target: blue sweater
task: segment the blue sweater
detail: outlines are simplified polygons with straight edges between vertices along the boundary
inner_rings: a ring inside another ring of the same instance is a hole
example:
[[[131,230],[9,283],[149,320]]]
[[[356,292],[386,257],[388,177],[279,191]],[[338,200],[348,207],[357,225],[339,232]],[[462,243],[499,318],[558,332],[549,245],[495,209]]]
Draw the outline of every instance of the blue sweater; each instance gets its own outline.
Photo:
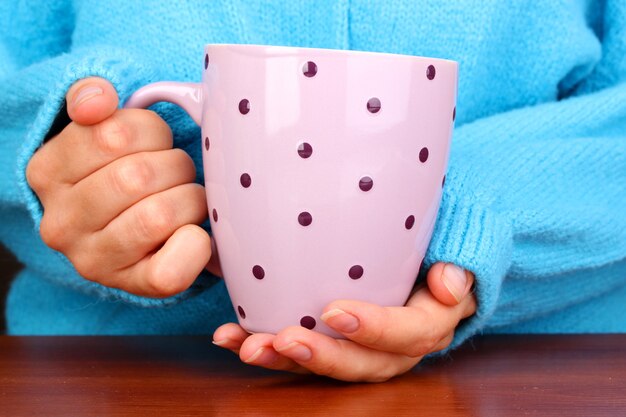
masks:
[[[378,51],[448,58],[461,63],[456,125],[441,209],[425,262],[426,268],[437,261],[453,262],[476,273],[479,311],[458,328],[454,345],[479,332],[626,332],[626,3],[622,0],[536,0],[531,7],[526,0],[495,1],[473,0],[403,0],[392,3],[359,0],[220,2],[182,1],[174,8],[168,0],[84,0],[48,2],[31,1],[0,3],[0,239],[26,267],[12,284],[7,305],[8,330],[14,334],[145,334],[210,333],[218,324],[235,319],[224,285],[208,275],[202,275],[188,291],[167,299],[147,299],[81,279],[67,259],[44,245],[37,233],[43,209],[25,180],[25,166],[42,141],[56,133],[68,122],[63,105],[67,87],[82,77],[97,75],[113,81],[123,102],[140,85],[159,80],[200,81],[204,43],[250,43]],[[163,103],[155,107],[173,129],[176,145],[192,155],[199,169],[198,181],[202,181],[197,127],[180,109]]]

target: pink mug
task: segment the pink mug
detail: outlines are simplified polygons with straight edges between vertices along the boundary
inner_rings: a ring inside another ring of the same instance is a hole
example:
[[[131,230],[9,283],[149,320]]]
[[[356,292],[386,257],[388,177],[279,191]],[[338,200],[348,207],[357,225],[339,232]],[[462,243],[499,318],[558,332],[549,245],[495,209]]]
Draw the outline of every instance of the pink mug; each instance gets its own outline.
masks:
[[[319,320],[324,307],[335,299],[355,299],[387,306],[404,305],[413,287],[434,227],[441,197],[454,122],[458,65],[455,61],[391,54],[336,50],[267,46],[218,44],[205,46],[202,83],[159,82],[143,87],[128,100],[125,107],[145,107],[162,100],[180,105],[201,128],[205,184],[212,232],[216,243],[225,282],[241,326],[250,332],[276,333],[289,325],[299,325],[336,337],[341,337]]]

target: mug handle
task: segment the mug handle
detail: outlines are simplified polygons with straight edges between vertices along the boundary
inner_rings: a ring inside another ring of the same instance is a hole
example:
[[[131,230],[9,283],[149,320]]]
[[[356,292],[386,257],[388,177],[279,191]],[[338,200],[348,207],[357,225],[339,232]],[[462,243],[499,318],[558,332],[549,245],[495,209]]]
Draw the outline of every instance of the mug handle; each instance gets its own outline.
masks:
[[[203,96],[202,95],[202,83],[167,82],[156,82],[142,87],[130,96],[123,108],[146,108],[155,103],[162,101],[170,102],[179,106],[185,110],[197,125],[201,125]]]

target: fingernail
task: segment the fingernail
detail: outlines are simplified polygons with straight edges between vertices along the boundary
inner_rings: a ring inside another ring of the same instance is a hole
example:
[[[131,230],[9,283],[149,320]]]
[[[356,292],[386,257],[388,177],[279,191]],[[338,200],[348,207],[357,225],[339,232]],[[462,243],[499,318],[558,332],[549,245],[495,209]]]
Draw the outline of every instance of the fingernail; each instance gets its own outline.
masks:
[[[229,343],[231,340],[227,338],[223,339],[217,340],[213,340],[212,342],[213,344],[221,347]]]
[[[323,314],[320,318],[325,322],[325,323],[334,329],[340,332],[345,333],[352,333],[358,330],[360,323],[358,318],[340,309],[333,309]]]
[[[464,295],[467,284],[467,278],[465,270],[456,265],[452,264],[446,264],[443,271],[443,282],[446,287],[454,297],[458,303],[460,302]]]
[[[262,354],[265,350],[265,348],[263,347],[261,347],[251,356],[246,360],[245,359],[245,363],[251,363],[258,359]]]
[[[273,349],[269,349],[265,347],[261,347],[250,357],[243,362],[250,364],[261,365],[270,365],[275,362],[279,359],[279,354],[274,351]]]
[[[312,357],[312,353],[310,349],[306,346],[300,343],[296,342],[291,342],[285,346],[276,349],[276,351],[294,360],[299,361],[309,361]]]
[[[86,101],[98,95],[103,95],[103,89],[98,86],[90,85],[92,86],[86,86],[80,89],[74,96],[72,104],[73,106],[77,106]]]

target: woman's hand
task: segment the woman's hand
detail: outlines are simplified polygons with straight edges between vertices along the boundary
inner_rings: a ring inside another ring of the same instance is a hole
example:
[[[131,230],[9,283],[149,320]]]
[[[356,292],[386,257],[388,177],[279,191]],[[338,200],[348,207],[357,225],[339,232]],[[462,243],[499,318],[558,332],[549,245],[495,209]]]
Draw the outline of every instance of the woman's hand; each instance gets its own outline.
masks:
[[[72,122],[37,151],[29,162],[26,173],[28,182],[45,208],[40,228],[42,240],[50,247],[63,253],[83,277],[109,287],[119,288],[135,294],[153,297],[168,297],[187,289],[207,265],[219,273],[216,256],[210,261],[213,243],[207,233],[199,225],[208,217],[204,187],[194,182],[196,174],[193,161],[184,151],[174,148],[171,129],[155,112],[141,109],[118,109],[118,96],[112,84],[101,78],[92,77],[78,81],[67,92],[67,110]]]
[[[358,381],[381,382],[406,372],[415,366],[425,355],[445,349],[453,339],[455,329],[461,320],[474,314],[476,310],[476,299],[471,291],[474,281],[474,274],[451,264],[437,263],[430,270],[427,277],[427,284],[418,288],[403,307],[383,307],[363,302],[344,300],[335,301],[327,306],[321,318],[329,326],[345,336],[349,340],[338,340],[303,327],[295,326],[284,329],[276,335],[259,333],[251,335],[237,324],[229,323],[218,328],[214,334],[214,343],[238,353],[242,361],[265,368],[303,373],[310,372],[346,381]]]

